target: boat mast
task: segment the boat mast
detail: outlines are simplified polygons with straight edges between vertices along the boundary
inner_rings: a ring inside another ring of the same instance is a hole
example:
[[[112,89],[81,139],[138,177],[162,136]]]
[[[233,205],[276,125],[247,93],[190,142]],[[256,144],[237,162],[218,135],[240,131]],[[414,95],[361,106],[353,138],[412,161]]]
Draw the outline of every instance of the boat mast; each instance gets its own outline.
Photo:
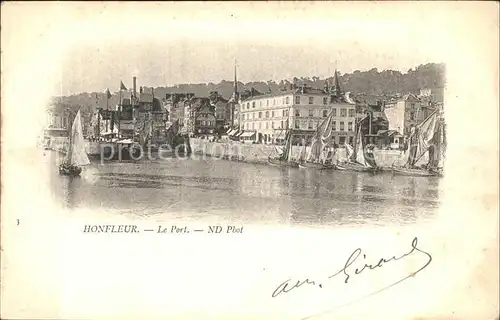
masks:
[[[98,114],[97,115],[97,126],[98,136],[98,140],[99,142],[101,137],[100,126],[100,109],[97,109]]]
[[[120,88],[119,97],[119,102],[117,116],[118,114],[118,129],[117,138],[120,139],[121,137],[121,118],[122,100],[122,88]]]
[[[132,138],[132,142],[134,142],[135,138],[136,120],[135,104],[136,94],[136,78],[134,75],[133,80],[133,88],[131,102],[132,107],[133,123]]]
[[[106,94],[106,107],[108,118],[109,116],[109,105],[108,107],[109,101],[109,89],[107,89]],[[106,134],[108,131],[108,126],[109,120],[110,119],[106,120]]]

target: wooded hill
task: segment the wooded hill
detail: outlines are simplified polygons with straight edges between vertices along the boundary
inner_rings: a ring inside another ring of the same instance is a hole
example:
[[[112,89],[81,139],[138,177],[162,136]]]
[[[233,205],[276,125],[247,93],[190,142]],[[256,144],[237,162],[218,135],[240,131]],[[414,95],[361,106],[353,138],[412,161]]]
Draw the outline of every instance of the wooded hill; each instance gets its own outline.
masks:
[[[357,70],[352,73],[339,74],[339,80],[343,91],[349,91],[353,95],[359,94],[376,95],[385,95],[404,94],[409,92],[418,93],[421,88],[443,88],[445,84],[445,64],[428,63],[409,70],[405,73],[389,70],[380,71],[376,68],[366,71]],[[211,91],[218,91],[224,98],[229,99],[234,89],[232,80],[223,80],[219,83],[181,84],[169,87],[154,87],[154,96],[162,100],[167,93],[193,93],[198,97],[207,97]],[[326,80],[333,84],[333,76],[327,79],[322,79],[316,76],[310,77],[303,77],[278,81],[270,80],[266,82],[260,81],[244,83],[238,81],[238,91],[248,90],[253,87],[261,93],[279,91],[285,87],[286,81],[291,82],[304,83],[318,89],[324,88]],[[54,97],[54,104],[61,104],[72,109],[80,108],[86,113],[98,106],[104,107],[106,97],[104,92],[83,93],[62,97]],[[119,96],[117,92],[114,92],[108,103],[110,107],[118,104]],[[151,92],[152,87],[144,87],[144,92]],[[116,79],[118,89],[120,81],[126,79]],[[140,78],[137,83],[140,87]]]

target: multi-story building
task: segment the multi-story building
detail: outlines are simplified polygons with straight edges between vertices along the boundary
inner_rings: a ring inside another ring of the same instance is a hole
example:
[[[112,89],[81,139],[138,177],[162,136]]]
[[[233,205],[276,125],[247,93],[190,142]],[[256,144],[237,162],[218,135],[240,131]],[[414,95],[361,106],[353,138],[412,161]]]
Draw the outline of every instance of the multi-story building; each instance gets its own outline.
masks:
[[[185,100],[184,105],[184,121],[183,119],[184,127],[184,133],[192,136],[202,132],[198,132],[199,126],[200,125],[206,129],[208,123],[202,121],[207,121],[213,117],[204,115],[205,112],[212,112],[211,108],[207,110],[201,110],[205,106],[209,106],[210,102],[209,98],[201,97],[191,97]],[[197,119],[199,115],[199,111],[203,111],[199,120],[203,122],[198,122]],[[212,128],[210,129],[215,129],[216,125],[214,121],[213,126],[208,126]],[[203,133],[207,133],[206,130],[202,130]]]
[[[196,135],[212,135],[216,133],[217,127],[217,120],[213,106],[208,103],[203,103],[198,109],[194,111],[194,115],[193,116],[195,120],[194,128],[193,133]]]
[[[333,121],[333,139],[338,145],[347,142],[354,143],[356,111],[355,104],[348,103],[340,89],[336,76],[335,87],[323,90],[315,89],[304,85],[300,87],[294,86],[290,89],[274,93],[259,95],[253,95],[240,102],[240,131],[246,131],[241,135],[245,138],[264,143],[273,143],[284,136],[286,130],[293,129],[296,143],[304,139],[309,142],[316,129],[328,116],[332,111]]]
[[[173,123],[178,121],[180,132],[187,133],[185,126],[186,116],[186,108],[188,105],[188,100],[195,96],[193,93],[170,93],[166,95],[165,102],[165,106],[169,113],[169,122]]]
[[[426,88],[420,89],[419,98],[425,101],[428,101],[434,103],[443,103],[444,99],[444,88],[442,87],[434,87],[432,88]]]
[[[435,109],[432,104],[421,101],[415,94],[408,93],[397,100],[386,102],[384,106],[384,112],[388,121],[388,129],[396,131],[408,137],[412,127],[418,124],[427,118]]]

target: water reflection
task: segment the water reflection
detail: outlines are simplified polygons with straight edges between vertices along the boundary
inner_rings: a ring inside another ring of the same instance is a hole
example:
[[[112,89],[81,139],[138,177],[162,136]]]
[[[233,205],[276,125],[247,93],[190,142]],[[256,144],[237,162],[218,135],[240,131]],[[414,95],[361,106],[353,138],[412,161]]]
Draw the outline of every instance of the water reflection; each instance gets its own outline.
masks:
[[[323,224],[404,223],[431,216],[435,213],[439,205],[439,179],[432,178],[395,176],[389,173],[377,174],[274,167],[213,159],[203,161],[175,159],[144,163],[121,163],[93,164],[86,168],[81,178],[60,177],[54,169],[52,180],[52,192],[66,207],[104,208],[115,214],[138,216],[167,216],[173,218],[200,218],[214,216],[224,219],[243,221],[295,224]]]

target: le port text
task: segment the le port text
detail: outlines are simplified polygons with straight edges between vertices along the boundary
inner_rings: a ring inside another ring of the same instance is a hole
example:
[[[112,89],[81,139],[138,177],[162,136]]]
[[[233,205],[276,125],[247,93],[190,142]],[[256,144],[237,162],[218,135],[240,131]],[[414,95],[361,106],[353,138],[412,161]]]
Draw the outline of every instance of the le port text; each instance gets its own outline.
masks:
[[[165,226],[159,225],[157,228],[157,233],[201,233],[220,234],[224,233],[229,234],[239,234],[243,233],[243,226],[236,226],[232,225],[226,226],[209,226],[205,228],[193,229],[189,229],[185,226],[178,226],[174,225],[170,226]]]

